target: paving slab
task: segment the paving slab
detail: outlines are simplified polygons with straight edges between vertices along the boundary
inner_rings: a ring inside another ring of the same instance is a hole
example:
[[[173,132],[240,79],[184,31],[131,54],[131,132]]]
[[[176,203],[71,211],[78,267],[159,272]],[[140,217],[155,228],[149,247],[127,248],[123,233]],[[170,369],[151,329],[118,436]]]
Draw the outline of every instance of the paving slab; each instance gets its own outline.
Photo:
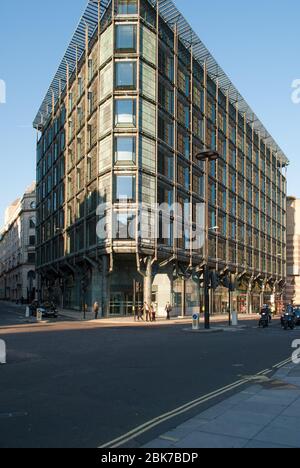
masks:
[[[247,439],[233,437],[221,435],[214,435],[212,438],[212,435],[204,432],[193,432],[185,438],[180,441],[180,442],[175,444],[176,448],[229,448],[243,448],[247,443]]]
[[[206,410],[159,438],[159,448],[162,443],[172,444],[178,448],[288,448],[300,447],[300,389],[295,384],[299,382],[300,368],[290,364],[278,371],[267,383],[252,385],[248,388]]]

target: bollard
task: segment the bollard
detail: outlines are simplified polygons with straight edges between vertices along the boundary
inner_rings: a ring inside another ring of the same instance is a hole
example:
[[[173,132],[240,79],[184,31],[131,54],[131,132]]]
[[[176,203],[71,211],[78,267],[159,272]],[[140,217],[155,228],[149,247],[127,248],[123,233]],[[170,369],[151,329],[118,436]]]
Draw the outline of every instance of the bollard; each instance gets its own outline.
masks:
[[[26,319],[30,317],[30,309],[27,305],[26,309],[25,316]]]
[[[41,322],[42,320],[42,311],[39,309],[37,309],[36,316],[36,320],[37,322]]]
[[[238,326],[238,315],[236,311],[233,311],[232,314],[232,326]]]
[[[200,326],[200,314],[198,313],[194,313],[192,319],[192,329],[195,330],[199,330]]]
[[[0,340],[0,364],[6,364],[6,344],[4,340]]]

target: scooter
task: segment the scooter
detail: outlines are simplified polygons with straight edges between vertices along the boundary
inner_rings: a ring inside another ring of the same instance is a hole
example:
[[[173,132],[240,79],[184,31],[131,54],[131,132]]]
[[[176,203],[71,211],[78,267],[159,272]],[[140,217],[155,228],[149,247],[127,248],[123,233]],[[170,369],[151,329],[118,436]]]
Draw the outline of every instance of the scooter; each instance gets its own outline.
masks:
[[[283,314],[281,318],[281,324],[284,329],[287,330],[289,329],[294,330],[295,326],[295,319],[294,315],[288,312],[287,312]]]
[[[269,313],[266,311],[265,311],[261,313],[261,316],[259,322],[259,327],[267,328],[269,325]]]

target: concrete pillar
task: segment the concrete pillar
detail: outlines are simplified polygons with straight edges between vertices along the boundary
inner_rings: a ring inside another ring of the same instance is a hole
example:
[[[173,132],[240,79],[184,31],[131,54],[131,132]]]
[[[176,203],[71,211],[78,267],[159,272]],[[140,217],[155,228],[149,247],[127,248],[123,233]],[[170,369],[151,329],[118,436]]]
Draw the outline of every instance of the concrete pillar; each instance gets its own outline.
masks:
[[[182,278],[182,295],[181,312],[181,316],[184,317],[186,316],[186,279],[184,278]]]
[[[152,258],[148,256],[146,263],[146,271],[144,279],[144,302],[149,303],[147,304],[151,305],[152,299]]]
[[[264,304],[264,297],[265,289],[265,285],[263,285],[262,288],[262,290],[260,294],[260,308],[262,308]]]
[[[250,281],[248,287],[247,294],[247,298],[246,311],[248,314],[252,314],[252,281]]]
[[[99,269],[94,267],[92,273],[91,294],[91,303],[93,308],[94,302],[98,302],[101,308],[102,296],[102,277],[100,272]]]
[[[109,283],[108,262],[108,257],[109,256],[105,255],[102,258],[102,316],[108,316],[109,312],[110,298],[110,287]]]
[[[247,294],[247,312],[250,316],[252,313],[252,289],[248,289]]]
[[[164,273],[159,273],[154,277],[153,285],[157,287],[157,315],[161,317],[165,317],[166,315],[165,311],[165,307],[168,302],[173,306],[172,302],[173,282],[172,284],[173,276],[172,272],[171,270]]]

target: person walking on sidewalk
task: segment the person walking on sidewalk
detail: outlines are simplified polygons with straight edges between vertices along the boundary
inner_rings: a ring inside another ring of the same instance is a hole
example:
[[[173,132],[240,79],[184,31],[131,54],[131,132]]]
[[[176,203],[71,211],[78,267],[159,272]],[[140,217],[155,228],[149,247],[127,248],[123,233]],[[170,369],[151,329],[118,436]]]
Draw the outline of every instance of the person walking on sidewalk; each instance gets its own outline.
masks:
[[[98,318],[100,307],[99,308],[99,303],[96,301],[94,304],[93,309],[95,316],[95,320],[99,319]]]
[[[153,302],[151,305],[151,321],[154,322],[156,321],[156,304]]]
[[[144,305],[144,310],[146,317],[146,322],[152,321],[151,320],[151,313],[149,304],[145,302]]]
[[[167,316],[167,320],[170,320],[170,315],[172,311],[172,308],[170,303],[168,301],[165,308],[165,309]]]
[[[144,321],[143,312],[144,314],[144,307],[141,305],[136,307],[135,316],[135,321],[140,321],[140,320]]]

